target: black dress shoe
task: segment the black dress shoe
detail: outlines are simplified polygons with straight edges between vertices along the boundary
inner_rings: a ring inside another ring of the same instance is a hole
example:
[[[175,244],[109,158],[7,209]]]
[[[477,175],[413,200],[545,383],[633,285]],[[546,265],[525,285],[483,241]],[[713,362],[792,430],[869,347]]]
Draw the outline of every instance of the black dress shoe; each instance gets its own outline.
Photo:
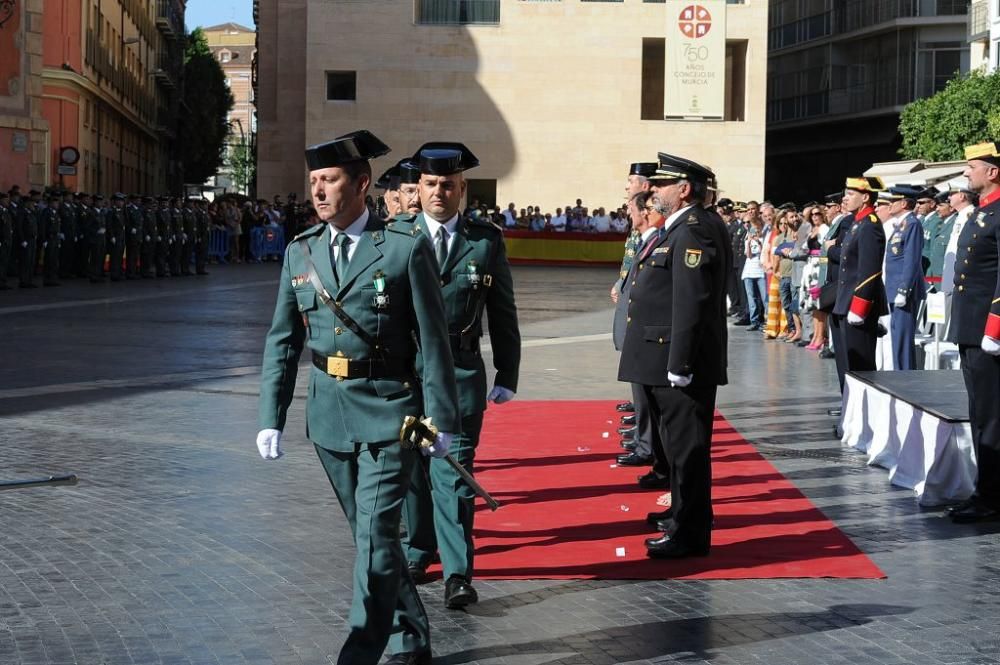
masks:
[[[664,535],[659,538],[650,538],[645,541],[648,556],[652,558],[682,558],[698,556],[707,556],[709,552],[709,544],[704,544],[694,545],[675,540],[668,535]]]
[[[825,359],[831,359],[835,357],[835,355],[828,347],[824,347],[818,354],[819,357]]]
[[[652,465],[654,461],[653,456],[643,456],[638,454],[633,451],[627,454],[619,455],[617,458],[617,464],[620,466],[645,466]]]
[[[653,470],[648,473],[638,477],[638,484],[640,488],[647,489],[669,489],[669,478],[661,476]]]
[[[457,575],[453,575],[447,580],[445,588],[444,600],[446,608],[451,609],[459,609],[471,604],[478,602],[478,594],[467,579]]]
[[[415,585],[421,585],[430,582],[430,578],[426,571],[426,567],[414,562],[408,562],[407,567],[410,576]]]
[[[622,416],[620,420],[621,421],[621,425],[626,426],[632,426],[636,425],[636,417],[634,413],[630,415]]]
[[[651,512],[647,514],[646,523],[650,525],[655,525],[661,521],[667,520],[672,518],[672,508],[667,508],[666,510],[657,512]]]
[[[636,449],[637,445],[636,441],[631,439],[624,439],[620,441],[620,447],[628,451],[632,451]]]
[[[811,342],[809,340],[803,339],[796,342],[795,341],[795,346],[802,348],[809,346]]]
[[[635,408],[633,403],[629,401],[630,402],[626,402],[620,403],[616,405],[616,410],[620,412],[634,412]]]
[[[740,319],[736,321],[733,325],[738,326],[749,326],[751,323],[749,319]]]
[[[949,516],[957,512],[968,509],[970,507],[975,503],[975,497],[971,497],[957,504],[948,507],[946,511]]]
[[[432,657],[430,652],[403,652],[391,655],[386,662],[386,665],[432,665]]]
[[[951,513],[950,516],[953,522],[959,524],[967,524],[991,521],[1000,520],[1000,510],[984,504],[976,500],[969,506]]]
[[[618,427],[618,434],[624,437],[629,439],[634,438],[637,429],[635,425],[627,427]]]

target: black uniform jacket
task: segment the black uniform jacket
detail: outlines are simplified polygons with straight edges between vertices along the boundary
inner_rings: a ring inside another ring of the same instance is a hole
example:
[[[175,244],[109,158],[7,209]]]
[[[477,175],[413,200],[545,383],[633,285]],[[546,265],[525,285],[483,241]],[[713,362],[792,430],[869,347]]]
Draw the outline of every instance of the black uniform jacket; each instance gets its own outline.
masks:
[[[882,274],[886,240],[882,223],[869,207],[857,215],[846,236],[841,243],[837,296],[833,314],[843,316],[852,310],[863,318],[883,316],[888,313],[886,294]]]
[[[987,198],[987,204],[978,208],[970,217],[959,236],[954,275],[954,288],[952,293],[951,318],[948,340],[954,344],[979,346],[984,335],[1000,339],[1000,243],[1000,199],[991,201]]]
[[[733,263],[730,237],[723,221],[715,214],[696,206],[684,212],[640,256],[630,285],[625,337],[620,362],[618,380],[656,386],[668,385],[667,371],[677,375],[693,375],[693,385],[723,385],[727,383],[726,285]]]

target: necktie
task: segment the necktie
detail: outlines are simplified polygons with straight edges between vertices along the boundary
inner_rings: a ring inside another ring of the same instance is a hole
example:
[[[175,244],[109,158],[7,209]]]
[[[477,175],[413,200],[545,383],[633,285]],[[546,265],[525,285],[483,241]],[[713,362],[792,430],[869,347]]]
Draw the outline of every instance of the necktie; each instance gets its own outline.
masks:
[[[349,264],[349,246],[351,241],[349,237],[346,233],[342,233],[337,236],[338,252],[335,265],[335,271],[338,282],[346,276]]]
[[[448,251],[447,240],[448,233],[444,226],[440,226],[436,235],[436,256],[439,267],[443,267],[445,263]]]

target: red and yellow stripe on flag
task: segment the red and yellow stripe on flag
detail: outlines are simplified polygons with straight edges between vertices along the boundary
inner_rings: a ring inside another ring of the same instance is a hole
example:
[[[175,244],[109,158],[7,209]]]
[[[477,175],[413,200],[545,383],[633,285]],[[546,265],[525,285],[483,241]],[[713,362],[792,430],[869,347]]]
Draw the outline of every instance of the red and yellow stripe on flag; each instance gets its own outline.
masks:
[[[616,233],[602,233],[507,231],[504,235],[508,258],[513,263],[566,264],[619,265],[623,259],[625,235]]]

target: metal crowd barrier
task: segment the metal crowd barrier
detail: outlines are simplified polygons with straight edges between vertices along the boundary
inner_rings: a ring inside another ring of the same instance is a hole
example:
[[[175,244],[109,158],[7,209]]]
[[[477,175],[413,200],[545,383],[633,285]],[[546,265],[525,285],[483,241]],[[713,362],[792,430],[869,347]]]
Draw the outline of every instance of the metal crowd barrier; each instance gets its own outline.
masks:
[[[258,262],[263,261],[273,256],[280,260],[283,256],[285,247],[283,230],[279,227],[265,226],[261,227],[256,227],[251,230],[251,239],[250,250],[253,257]]]
[[[210,232],[208,248],[208,255],[209,259],[215,258],[221,264],[227,263],[226,258],[229,251],[229,236],[228,231],[221,229],[214,229]]]

